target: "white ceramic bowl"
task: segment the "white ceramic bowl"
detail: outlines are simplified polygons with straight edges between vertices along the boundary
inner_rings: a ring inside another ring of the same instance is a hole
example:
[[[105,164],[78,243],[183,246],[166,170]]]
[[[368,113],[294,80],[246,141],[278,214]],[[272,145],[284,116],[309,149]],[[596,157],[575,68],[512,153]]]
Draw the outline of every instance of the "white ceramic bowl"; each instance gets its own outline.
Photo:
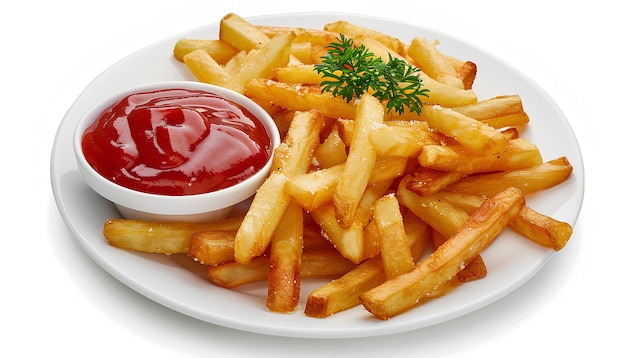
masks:
[[[268,176],[274,155],[274,151],[280,142],[280,135],[277,127],[271,116],[261,107],[250,99],[236,92],[220,87],[193,81],[166,81],[146,84],[131,88],[116,94],[101,102],[85,113],[76,126],[73,138],[73,147],[81,176],[92,189],[106,199],[113,202],[123,217],[129,219],[171,221],[205,222],[219,220],[227,216],[234,206],[250,198]],[[100,175],[87,161],[83,153],[81,142],[82,136],[87,127],[94,123],[104,110],[132,93],[172,88],[178,88],[194,90],[202,90],[219,95],[240,105],[248,110],[260,120],[266,128],[271,140],[272,149],[269,161],[256,173],[247,179],[230,187],[203,194],[172,196],[145,193],[124,187],[113,182]]]

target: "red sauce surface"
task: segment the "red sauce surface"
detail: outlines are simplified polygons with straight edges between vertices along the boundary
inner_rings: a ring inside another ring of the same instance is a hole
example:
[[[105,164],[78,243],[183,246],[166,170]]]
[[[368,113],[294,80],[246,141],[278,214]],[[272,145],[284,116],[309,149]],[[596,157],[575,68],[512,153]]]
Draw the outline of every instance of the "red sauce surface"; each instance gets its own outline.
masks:
[[[199,91],[180,89],[169,89],[130,95],[104,111],[97,121],[86,130],[82,139],[82,148],[87,160],[93,168],[106,178],[122,186],[148,193],[168,195],[188,195],[210,192],[231,186],[244,180],[260,170],[268,162],[271,151],[271,142],[268,134],[260,121],[245,109],[215,94]]]

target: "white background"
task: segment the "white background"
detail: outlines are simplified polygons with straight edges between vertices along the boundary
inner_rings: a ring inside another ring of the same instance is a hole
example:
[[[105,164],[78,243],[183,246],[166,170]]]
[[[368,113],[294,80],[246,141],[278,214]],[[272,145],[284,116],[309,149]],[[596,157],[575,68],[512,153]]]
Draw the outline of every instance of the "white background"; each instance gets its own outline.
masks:
[[[59,1],[4,2],[0,7],[0,119],[2,154],[2,242],[0,311],[1,349],[14,357],[55,354],[90,357],[135,356],[148,357],[257,356],[292,357],[358,355],[362,357],[395,355],[465,357],[574,355],[603,357],[623,355],[624,296],[620,290],[624,279],[623,186],[619,170],[623,165],[625,70],[623,54],[624,15],[613,1],[517,1],[383,1],[383,7],[361,1],[160,1]],[[432,28],[475,44],[517,67],[546,90],[566,114],[579,140],[585,162],[586,188],[584,204],[571,241],[540,273],[514,293],[488,307],[461,318],[426,329],[378,338],[346,340],[315,340],[278,338],[221,328],[182,315],[154,303],[117,282],[82,252],[58,214],[50,187],[49,160],[55,132],[66,110],[97,75],[124,57],[162,39],[217,21],[229,11],[246,17],[278,13],[307,11],[340,11],[388,18]]]

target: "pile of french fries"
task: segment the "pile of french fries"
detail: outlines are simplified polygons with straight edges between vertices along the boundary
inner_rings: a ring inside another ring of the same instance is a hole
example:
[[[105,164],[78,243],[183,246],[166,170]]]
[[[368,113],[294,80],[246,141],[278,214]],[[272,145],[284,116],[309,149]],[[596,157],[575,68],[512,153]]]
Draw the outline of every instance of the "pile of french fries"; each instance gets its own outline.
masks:
[[[286,313],[297,309],[302,278],[327,277],[329,282],[309,293],[303,313],[311,317],[326,317],[361,304],[376,317],[385,320],[448,292],[460,284],[487,276],[487,263],[479,255],[507,227],[548,249],[561,250],[572,235],[572,226],[535,211],[526,205],[525,196],[556,186],[569,178],[573,168],[565,157],[544,161],[536,145],[519,136],[518,128],[530,122],[519,95],[506,95],[479,100],[472,89],[478,65],[440,52],[436,43],[417,36],[409,44],[378,31],[340,20],[326,25],[321,29],[256,26],[236,14],[227,14],[220,23],[219,39],[179,39],[173,53],[198,80],[241,92],[261,105],[274,117],[284,139],[276,151],[271,173],[254,197],[246,214],[211,223],[159,223],[117,219],[106,221],[103,234],[112,245],[125,249],[167,254],[185,253],[206,267],[208,278],[215,284],[229,289],[252,282],[267,281],[267,310]],[[421,114],[387,112],[380,101],[368,94],[349,102],[320,90],[321,76],[312,68],[342,33],[384,59],[389,55],[400,57],[421,69],[421,77],[428,91]]]

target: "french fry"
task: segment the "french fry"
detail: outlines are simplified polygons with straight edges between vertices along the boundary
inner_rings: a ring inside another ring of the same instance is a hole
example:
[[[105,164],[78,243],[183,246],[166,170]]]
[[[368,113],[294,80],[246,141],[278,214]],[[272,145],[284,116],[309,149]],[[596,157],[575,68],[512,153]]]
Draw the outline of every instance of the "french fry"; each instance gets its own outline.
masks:
[[[480,196],[464,194],[443,190],[435,192],[428,195],[430,200],[437,200],[441,199],[448,202],[457,208],[462,210],[469,214],[473,213],[477,208],[481,205],[484,198]],[[407,188],[409,187],[407,180]]]
[[[290,177],[297,175],[306,173],[310,167],[315,152],[319,146],[319,137],[323,122],[323,119],[320,112],[315,110],[304,112],[296,112],[291,121],[288,133],[276,149],[274,159],[271,170],[275,172],[280,172]]]
[[[367,310],[380,319],[388,319],[417,305],[428,298],[429,293],[453,278],[464,264],[472,260],[484,250],[521,210],[525,204],[523,193],[514,188],[506,190],[491,198],[486,199],[483,205],[460,227],[458,231],[432,254],[417,264],[415,268],[407,273],[390,280],[366,292],[360,296],[361,302]]]
[[[456,207],[442,197],[422,197],[407,189],[407,178],[405,177],[398,186],[397,193],[397,198],[400,203],[420,218],[426,222],[434,229],[443,235],[447,238],[453,235],[458,229],[467,219],[469,215],[464,211]]]
[[[529,123],[530,119],[523,107],[522,101],[519,95],[502,95],[465,105],[450,108],[457,112],[482,122],[494,128],[514,127],[523,125]]]
[[[215,229],[215,230],[228,229],[238,226],[242,219],[239,217],[228,219],[212,223],[168,222],[158,222],[138,220],[118,219],[107,220],[104,225],[103,230],[103,235],[110,245],[124,249],[144,252],[172,254],[175,253],[186,253],[192,236],[196,231]]]
[[[287,181],[284,189],[286,194],[308,211],[312,211],[324,204],[331,202],[333,194],[338,182],[344,166],[342,163],[332,167],[294,176]]]
[[[423,106],[421,117],[428,122],[430,127],[457,141],[467,150],[476,153],[487,154],[500,152],[504,150],[506,145],[506,139],[499,131],[472,118],[463,115],[450,109],[439,106]]]
[[[187,253],[189,257],[204,265],[213,266],[234,260],[234,249],[236,230],[205,230],[196,232],[192,235]]]
[[[424,104],[437,105],[446,108],[450,108],[472,104],[477,102],[478,98],[475,92],[471,89],[460,88],[448,85],[435,80],[423,72],[419,73],[424,88],[428,89],[427,96],[423,100]],[[406,111],[402,114],[399,114],[395,111],[393,111],[387,115],[388,119],[417,120],[421,118],[414,112]]]
[[[256,25],[256,27],[270,38],[282,33],[293,31],[296,35],[295,42],[302,42],[325,46],[330,42],[335,40],[339,35],[338,33],[317,29],[293,27],[269,26],[265,25]]]
[[[344,169],[337,185],[333,198],[333,203],[336,209],[337,220],[344,227],[349,227],[352,225],[355,212],[361,197],[366,188],[370,174],[376,161],[376,154],[369,140],[369,134],[379,125],[383,122],[384,110],[380,102],[372,96],[366,94],[362,96],[357,106],[357,111],[355,115],[355,127],[352,141]]]
[[[339,224],[336,218],[335,206],[331,203],[327,203],[320,206],[310,212],[312,218],[319,226],[327,239],[331,242],[342,255],[354,263],[362,262],[364,250],[363,229],[362,223],[353,221],[352,225],[346,228]]]
[[[483,278],[487,275],[487,269],[483,259],[481,255],[477,255],[473,260],[463,266],[459,272],[457,272],[456,277],[459,282],[467,282],[478,279]],[[442,245],[446,240],[444,236],[434,230],[433,229],[432,236],[433,246],[435,249]]]
[[[395,179],[401,176],[406,170],[408,163],[408,159],[401,156],[387,156],[377,156],[376,161],[368,179],[368,185],[380,183]]]
[[[423,83],[423,87],[429,89],[427,100],[428,103],[437,104],[443,107],[452,107],[471,104],[477,102],[478,98],[474,90],[461,88],[442,83],[433,79],[424,73],[419,73]],[[411,116],[413,114],[405,112],[407,116]]]
[[[411,42],[407,50],[407,54],[417,62],[421,69],[436,81],[458,88],[466,89],[466,88],[461,79],[457,77],[457,71],[443,54],[439,50],[434,44],[425,38],[421,37],[416,37]]]
[[[390,279],[406,272],[413,268],[413,259],[404,226],[399,204],[395,196],[390,195],[386,195],[375,202],[373,209],[373,216],[378,232],[380,239],[380,254],[384,269],[386,279]]]
[[[503,152],[491,154],[472,154],[464,152],[460,146],[448,145],[427,145],[423,147],[418,157],[419,162],[422,166],[436,170],[443,171],[454,171],[467,174],[471,174],[500,171],[517,169],[530,167],[542,163],[543,159],[539,150],[536,145],[523,138],[517,138],[506,142],[506,147]]]
[[[392,58],[398,58],[407,61],[406,58],[396,51],[377,39],[373,37],[361,34],[358,34],[353,36],[354,45],[357,46],[363,45],[364,46],[377,57],[380,57],[386,63],[391,55]],[[400,51],[404,51],[404,47],[402,47]]]
[[[271,241],[270,259],[270,263],[268,275],[268,289],[266,301],[266,306],[270,311],[286,313],[291,312],[295,309],[299,301],[300,295],[301,264],[303,245],[303,218],[302,209],[292,201],[285,211]]]
[[[280,82],[307,85],[320,85],[322,81],[322,75],[314,71],[314,64],[303,64],[301,65],[288,66],[276,68],[274,72],[274,79]]]
[[[264,253],[268,246],[283,213],[290,201],[289,197],[283,194],[283,189],[288,177],[285,174],[278,172],[272,172],[258,190],[242,223],[236,234],[235,241],[235,260],[240,263],[248,263],[255,257]]]
[[[298,112],[293,119],[287,136],[276,150],[272,170],[268,178],[261,186],[253,199],[249,209],[242,222],[235,239],[235,258],[238,263],[249,263],[253,257],[261,255],[265,251],[286,208],[290,202],[290,198],[284,193],[284,187],[289,177],[306,172],[311,163],[316,146],[319,145],[319,134],[322,119],[318,111]]]
[[[424,167],[420,167],[413,173],[408,175],[406,183],[407,188],[421,196],[428,196],[440,191],[453,184],[461,180],[466,175],[459,172],[446,172]]]
[[[259,256],[252,259],[250,263],[242,264],[233,261],[218,265],[207,267],[209,280],[220,287],[229,288],[234,288],[245,284],[267,280],[270,264],[270,260],[269,256]],[[354,268],[355,264],[343,257],[335,250],[314,250],[310,251],[303,251],[302,255],[301,278],[334,278],[339,277]]]
[[[381,32],[361,26],[345,21],[339,21],[328,23],[324,26],[324,30],[327,31],[337,33],[341,33],[345,35],[353,37],[359,35],[363,35],[374,39],[380,42],[393,51],[403,56],[405,53],[405,48],[404,43],[397,38]]]
[[[174,55],[177,60],[183,61],[185,55],[196,50],[202,50],[204,51],[219,64],[223,65],[239,52],[238,50],[233,48],[224,42],[218,39],[190,39],[184,38],[177,41],[174,48]]]
[[[573,168],[565,156],[556,159],[529,167],[520,169],[515,169],[501,172],[477,175],[468,177],[448,186],[445,190],[456,192],[475,195],[491,196],[507,187],[515,187],[519,189],[526,195],[550,188],[563,182],[569,177],[573,170]]]
[[[241,51],[248,51],[259,48],[263,44],[269,41],[271,39],[260,30],[245,19],[238,15],[230,12],[221,19],[219,29],[219,39],[232,47]]]
[[[526,206],[510,223],[510,227],[516,232],[545,247],[558,251],[565,247],[571,236],[573,231],[572,226],[568,223],[560,221],[548,216],[535,211]]]
[[[320,110],[324,116],[332,118],[354,118],[356,109],[353,102],[346,102],[344,99],[335,97],[330,93],[326,92],[322,93],[320,86],[309,86],[291,83],[285,83],[271,80],[257,79],[252,79],[246,85],[244,94],[254,100],[260,100],[270,102],[293,111],[306,111],[314,109]]]
[[[238,92],[243,93],[247,84],[251,79],[260,78],[269,78],[273,76],[273,72],[275,68],[284,66],[289,63],[291,44],[295,35],[292,33],[287,33],[275,37],[263,44],[257,49],[249,51],[243,63],[231,77],[227,86],[231,89]]]
[[[388,123],[377,128],[370,134],[369,139],[378,155],[383,156],[399,156],[408,158],[418,155],[424,145],[431,144],[437,144],[426,123],[418,121],[413,121],[411,125],[391,125]]]
[[[256,256],[249,263],[241,264],[234,261],[208,267],[207,272],[208,279],[213,283],[221,287],[228,288],[234,288],[249,283],[266,280],[268,276],[269,266],[269,256]]]
[[[183,57],[183,61],[192,74],[201,82],[207,83],[219,86],[228,86],[232,76],[210,55],[204,49],[197,49],[187,54]]]

